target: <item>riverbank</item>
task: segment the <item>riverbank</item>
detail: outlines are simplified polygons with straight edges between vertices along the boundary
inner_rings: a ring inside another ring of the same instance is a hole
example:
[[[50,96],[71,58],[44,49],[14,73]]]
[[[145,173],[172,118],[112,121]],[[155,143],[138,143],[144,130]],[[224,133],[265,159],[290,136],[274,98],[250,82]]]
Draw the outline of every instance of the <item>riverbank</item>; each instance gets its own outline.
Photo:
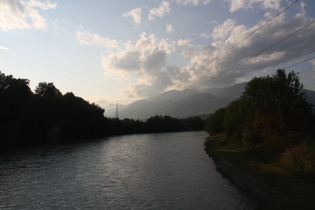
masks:
[[[245,154],[227,148],[218,141],[214,140],[210,140],[205,143],[206,147],[205,149],[209,156],[213,158],[217,166],[217,170],[225,177],[229,179],[234,184],[251,199],[256,205],[258,209],[293,209],[315,209],[315,184],[306,180],[298,178],[287,172],[279,168],[269,164],[265,164],[254,159]]]

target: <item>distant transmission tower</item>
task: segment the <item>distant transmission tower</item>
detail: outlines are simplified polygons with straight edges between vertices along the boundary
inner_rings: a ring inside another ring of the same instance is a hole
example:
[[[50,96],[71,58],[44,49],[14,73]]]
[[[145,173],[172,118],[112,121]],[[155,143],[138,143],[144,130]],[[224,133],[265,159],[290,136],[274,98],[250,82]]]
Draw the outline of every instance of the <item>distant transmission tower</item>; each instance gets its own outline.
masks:
[[[116,108],[116,119],[120,118],[119,117],[119,113],[118,115],[119,111],[118,112],[119,108],[119,107],[123,107],[125,105],[119,104],[117,101],[116,104],[111,104],[111,106],[115,106]]]

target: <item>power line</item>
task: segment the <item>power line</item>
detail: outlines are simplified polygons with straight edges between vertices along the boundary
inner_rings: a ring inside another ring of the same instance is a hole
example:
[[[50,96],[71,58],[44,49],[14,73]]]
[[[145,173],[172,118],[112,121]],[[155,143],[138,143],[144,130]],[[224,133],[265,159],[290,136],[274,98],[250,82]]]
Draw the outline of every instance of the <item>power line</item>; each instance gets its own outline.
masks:
[[[234,96],[236,96],[239,94],[235,94],[233,93],[224,97],[217,97],[215,94],[214,96],[218,98],[216,98],[210,102],[213,104],[216,104],[217,102],[227,100],[225,99],[230,98]],[[226,93],[230,92],[234,92],[236,90],[240,88],[245,88],[244,83],[240,83],[238,84],[237,84],[232,87],[234,87],[233,89],[229,89],[220,93],[220,95]],[[205,98],[198,101],[196,101],[191,105],[186,105],[185,107],[183,106],[178,108],[180,109],[192,107],[197,105],[195,104],[198,104],[206,101],[210,99],[209,98]]]
[[[285,37],[276,42],[260,51],[252,56],[247,58],[224,71],[217,75],[202,83],[194,87],[193,89],[195,89],[215,79],[232,70],[244,63],[253,58],[256,57],[262,53],[268,50],[278,44],[289,38],[303,30],[308,27],[315,23],[315,21],[313,21],[309,23]],[[183,95],[187,94],[187,92],[182,93],[184,94],[179,95],[168,101],[169,102],[170,102]]]
[[[217,60],[224,55],[233,49],[241,43],[247,39],[259,30],[275,19],[277,17],[283,13],[299,1],[300,0],[296,0],[280,12],[278,13],[260,26],[245,37],[239,41],[234,45],[215,58],[208,61],[208,64],[202,67],[196,72],[188,77],[179,84],[181,84],[185,83],[190,78],[195,75],[196,75],[210,65],[213,61]],[[153,103],[159,99],[160,98],[164,96],[167,92],[162,93],[162,94],[151,101],[150,100],[149,104],[144,105],[141,109]],[[199,86],[196,87],[199,87],[204,84],[204,83]],[[131,114],[138,112],[136,111],[132,113]],[[237,66],[233,67],[234,68]]]
[[[284,68],[285,69],[287,69],[300,64],[307,61],[312,59],[315,58],[315,56],[313,56],[311,57],[306,59],[294,64]]]
[[[296,0],[296,1],[292,3],[280,12],[261,25],[261,26],[256,29],[248,35],[242,39],[234,45],[224,52],[215,58],[210,60],[208,64],[200,68],[197,72],[193,74],[189,77],[185,79],[185,80],[180,83],[182,83],[186,82],[190,77],[196,75],[210,65],[213,61],[217,60],[240,44],[241,43],[247,39],[259,30],[272,21],[277,17],[283,13],[299,1],[300,0]]]
[[[214,100],[211,100],[211,105],[216,104],[217,102],[226,100],[225,102],[229,102],[227,99],[237,98],[235,97],[239,95],[239,91],[238,94],[235,94],[233,93],[224,97],[215,98]],[[178,109],[183,109],[187,108],[196,107],[197,109],[197,104],[202,103],[208,100],[210,100],[209,98],[205,98],[197,101],[195,101],[191,104],[187,104],[179,106]],[[245,88],[244,83],[239,83],[232,88],[234,89],[229,89],[220,93],[220,95],[225,93],[232,92],[240,88]],[[315,69],[315,66],[312,67],[295,73],[297,73],[302,74],[313,69]],[[302,61],[304,62],[300,62],[293,64],[296,65],[307,61],[310,59],[306,59]],[[196,112],[192,112],[191,115],[198,113]],[[210,106],[209,108],[211,108]]]
[[[294,35],[299,32],[306,28],[315,23],[315,21],[313,21],[308,24],[304,26],[296,31],[285,37],[274,43],[266,48],[265,48],[252,56],[247,58],[228,69],[224,71],[212,78],[211,78],[205,82],[200,85],[199,85],[194,88],[199,87],[210,81],[211,81],[216,78],[221,76],[226,73],[237,67],[251,59],[258,56],[259,55],[273,47],[278,44]]]
[[[220,101],[226,101],[223,103],[227,103],[227,104],[231,102],[231,100],[226,100],[236,98],[237,95],[239,98],[239,91],[237,94],[233,93],[236,90],[240,88],[244,88],[245,87],[244,83],[239,83],[235,85],[234,85],[232,90],[231,88],[225,91],[221,92],[220,91],[220,95],[231,92],[232,94],[227,95],[224,97],[220,97],[214,98],[212,101],[209,97],[205,98],[202,98],[202,99],[189,104],[175,103],[179,105],[176,109],[179,110],[184,110],[190,108],[196,107],[196,110],[197,110],[198,106],[198,104],[205,102],[208,100],[211,100],[211,105],[213,105]],[[315,69],[315,66],[312,67],[295,73],[303,74],[308,71]],[[302,61],[304,62],[299,62],[292,65],[295,65],[300,64],[309,60],[310,59],[306,59]],[[190,112],[189,115],[193,116],[191,115],[197,114],[198,110],[193,112]],[[212,112],[214,108],[216,109],[220,107],[212,107]],[[198,113],[201,114],[207,114],[205,113]],[[211,109],[211,106],[208,107]],[[160,114],[164,114],[162,113],[157,113]],[[216,95],[213,96],[216,97]]]
[[[312,67],[307,69],[297,73],[302,74],[313,69],[315,69],[315,66]]]
[[[235,85],[233,89],[229,89],[220,93],[221,94],[231,92],[236,90],[242,87],[244,87],[243,84],[244,83],[240,83],[236,85]],[[215,103],[216,103],[216,102],[224,100],[230,97],[237,96],[233,94],[232,94],[230,95],[229,95],[225,97],[221,97],[216,99],[210,102]],[[315,66],[312,67],[295,73],[297,73],[302,74],[308,71],[315,69]],[[207,100],[208,99],[203,99],[198,101],[194,103],[192,104],[195,104],[200,103]],[[303,62],[299,62],[295,64],[294,65],[294,66],[298,64],[300,64],[307,61],[311,59],[312,58],[303,60]],[[184,107],[180,107],[178,108],[183,108],[192,107],[191,105],[187,105]]]

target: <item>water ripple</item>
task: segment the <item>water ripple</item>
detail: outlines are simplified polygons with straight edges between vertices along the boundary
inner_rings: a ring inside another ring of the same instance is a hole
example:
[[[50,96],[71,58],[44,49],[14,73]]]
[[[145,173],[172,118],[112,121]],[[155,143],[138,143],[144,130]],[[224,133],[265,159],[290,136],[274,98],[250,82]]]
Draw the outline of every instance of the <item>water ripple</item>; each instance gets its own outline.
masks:
[[[214,163],[205,153],[203,144],[206,134],[202,132],[186,132],[182,133],[152,134],[119,136],[79,145],[64,145],[48,148],[38,148],[20,151],[14,153],[0,155],[0,209],[230,209],[250,209],[243,195],[216,171]]]

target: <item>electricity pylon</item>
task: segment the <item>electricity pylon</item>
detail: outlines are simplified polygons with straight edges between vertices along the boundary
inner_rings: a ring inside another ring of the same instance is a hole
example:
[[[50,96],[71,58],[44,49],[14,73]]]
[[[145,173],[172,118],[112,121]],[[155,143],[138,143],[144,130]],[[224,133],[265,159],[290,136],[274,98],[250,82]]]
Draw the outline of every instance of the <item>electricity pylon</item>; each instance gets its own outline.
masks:
[[[116,108],[116,119],[118,119],[118,115],[119,117],[118,112],[119,107],[123,107],[125,105],[119,104],[117,101],[116,104],[110,104],[110,106],[115,106]]]

